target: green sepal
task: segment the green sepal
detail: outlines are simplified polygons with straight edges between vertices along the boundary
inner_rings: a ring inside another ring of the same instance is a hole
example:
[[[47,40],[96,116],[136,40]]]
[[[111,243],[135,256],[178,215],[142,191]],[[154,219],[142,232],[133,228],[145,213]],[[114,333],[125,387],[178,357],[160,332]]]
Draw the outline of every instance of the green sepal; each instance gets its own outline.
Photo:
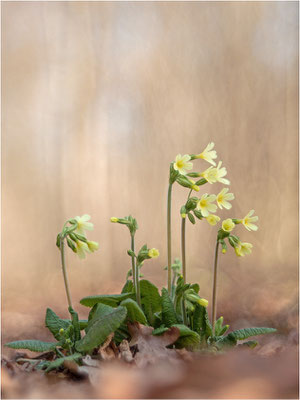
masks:
[[[204,218],[201,212],[201,211],[194,209],[196,210],[193,210],[194,215],[199,219],[202,220],[200,219]]]
[[[193,213],[192,215],[189,211],[188,216],[188,217],[191,223],[194,224],[196,223],[195,219],[193,215]]]
[[[195,184],[198,186],[200,186],[206,184],[208,181],[204,178],[202,178],[198,180]]]
[[[72,251],[76,253],[77,251],[76,247],[73,241],[68,237],[67,238],[67,242],[69,249],[70,247]]]
[[[173,184],[176,180],[179,175],[179,171],[176,171],[173,166],[173,163],[170,163],[170,171],[169,180],[169,184]]]

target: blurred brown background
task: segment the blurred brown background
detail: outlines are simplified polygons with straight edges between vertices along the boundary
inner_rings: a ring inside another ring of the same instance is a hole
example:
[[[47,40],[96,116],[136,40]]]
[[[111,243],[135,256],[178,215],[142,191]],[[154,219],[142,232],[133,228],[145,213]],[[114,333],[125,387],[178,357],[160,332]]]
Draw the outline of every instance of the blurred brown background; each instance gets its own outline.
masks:
[[[259,232],[248,232],[241,225],[236,229],[242,240],[254,244],[253,255],[238,259],[231,248],[221,261],[219,313],[230,321],[234,313],[236,327],[249,319],[265,323],[279,320],[290,329],[296,326],[298,235],[297,173],[298,139],[298,2],[102,2],[3,2],[2,7],[2,300],[4,340],[22,334],[25,339],[43,325],[41,318],[47,305],[67,317],[59,254],[54,241],[65,220],[76,215],[90,214],[96,229],[88,236],[100,243],[100,250],[81,262],[72,252],[68,253],[68,269],[74,305],[84,317],[86,309],[78,305],[79,298],[87,295],[120,291],[131,263],[126,251],[129,247],[129,236],[126,227],[110,223],[110,216],[122,217],[131,213],[139,222],[136,244],[159,248],[161,255],[158,259],[146,262],[143,268],[144,276],[161,286],[166,284],[166,201],[169,164],[178,153],[200,153],[210,140],[215,142],[219,158],[227,168],[232,190],[236,197],[232,212],[218,213],[223,217],[242,217],[253,207],[259,217]],[[203,221],[187,228],[188,280],[200,282],[202,296],[210,299],[214,243],[217,230]],[[177,185],[174,189],[173,216],[173,257],[180,255],[180,208],[187,195],[187,190]],[[205,185],[202,190],[218,193],[223,185]],[[194,162],[195,170],[203,170],[210,165],[200,160]]]

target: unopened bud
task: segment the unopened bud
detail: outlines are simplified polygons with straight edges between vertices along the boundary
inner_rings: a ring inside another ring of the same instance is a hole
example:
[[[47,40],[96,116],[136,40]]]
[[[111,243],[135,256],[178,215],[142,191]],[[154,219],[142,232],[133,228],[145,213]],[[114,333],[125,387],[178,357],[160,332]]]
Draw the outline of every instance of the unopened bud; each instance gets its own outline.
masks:
[[[110,220],[112,223],[116,223],[120,220],[119,219],[115,217],[111,217]]]

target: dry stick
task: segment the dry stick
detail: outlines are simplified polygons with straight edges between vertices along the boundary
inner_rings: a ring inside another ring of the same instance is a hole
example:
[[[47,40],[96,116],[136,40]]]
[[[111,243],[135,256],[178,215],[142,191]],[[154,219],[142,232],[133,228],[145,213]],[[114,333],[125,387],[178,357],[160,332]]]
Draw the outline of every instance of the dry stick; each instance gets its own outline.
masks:
[[[60,244],[61,257],[62,269],[65,287],[68,303],[69,307],[73,308],[72,307],[72,302],[69,288],[69,284],[67,275],[65,261],[64,242],[64,237],[61,237]]]
[[[213,335],[215,335],[215,328],[216,312],[216,308],[217,288],[217,274],[218,260],[218,256],[219,242],[217,239],[215,250],[214,266],[213,285],[212,305],[212,323]]]
[[[171,287],[172,289],[171,274],[172,251],[171,240],[171,205],[172,187],[172,183],[170,183],[169,186],[168,190],[167,209],[167,242],[168,262],[168,292],[171,297]]]

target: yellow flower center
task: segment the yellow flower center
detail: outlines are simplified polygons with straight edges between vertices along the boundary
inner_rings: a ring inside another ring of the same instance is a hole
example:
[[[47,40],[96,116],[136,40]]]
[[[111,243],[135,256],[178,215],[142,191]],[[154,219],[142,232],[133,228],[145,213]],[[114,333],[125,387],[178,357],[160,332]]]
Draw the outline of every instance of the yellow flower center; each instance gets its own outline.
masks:
[[[207,206],[207,200],[205,199],[201,199],[200,202],[200,206],[204,208]]]
[[[184,164],[183,160],[178,160],[176,163],[176,165],[179,169],[183,167],[184,165]]]

